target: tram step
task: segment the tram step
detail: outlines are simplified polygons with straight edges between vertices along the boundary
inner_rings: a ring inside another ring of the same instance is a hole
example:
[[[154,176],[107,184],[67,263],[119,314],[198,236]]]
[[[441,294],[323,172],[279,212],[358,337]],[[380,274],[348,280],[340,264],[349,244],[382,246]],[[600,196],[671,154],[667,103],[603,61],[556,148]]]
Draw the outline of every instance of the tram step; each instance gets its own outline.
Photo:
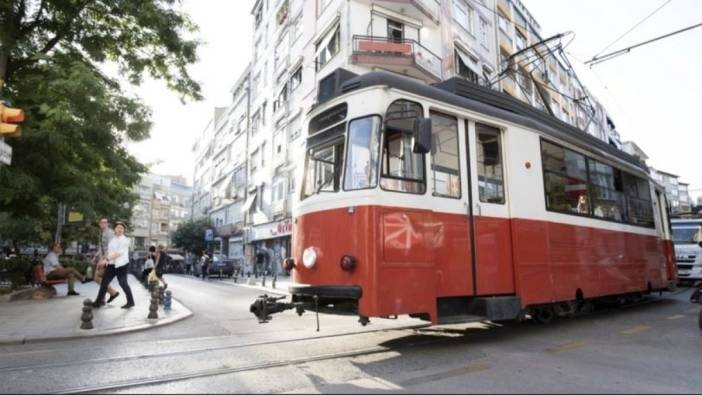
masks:
[[[449,316],[443,316],[439,317],[438,322],[439,325],[457,324],[484,321],[486,320],[486,317],[474,315],[453,315]]]

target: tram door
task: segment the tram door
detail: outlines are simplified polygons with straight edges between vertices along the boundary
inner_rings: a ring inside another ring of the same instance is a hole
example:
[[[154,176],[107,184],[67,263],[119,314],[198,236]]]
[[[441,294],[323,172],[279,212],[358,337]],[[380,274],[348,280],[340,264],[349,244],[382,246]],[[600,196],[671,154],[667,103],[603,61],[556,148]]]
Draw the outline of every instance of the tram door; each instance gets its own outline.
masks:
[[[505,175],[504,131],[489,125],[467,121],[466,130],[468,144],[469,159],[471,198],[469,214],[473,220],[468,222],[472,225],[473,280],[474,295],[507,295],[515,293],[514,269],[512,259],[511,227],[510,223],[507,185]]]

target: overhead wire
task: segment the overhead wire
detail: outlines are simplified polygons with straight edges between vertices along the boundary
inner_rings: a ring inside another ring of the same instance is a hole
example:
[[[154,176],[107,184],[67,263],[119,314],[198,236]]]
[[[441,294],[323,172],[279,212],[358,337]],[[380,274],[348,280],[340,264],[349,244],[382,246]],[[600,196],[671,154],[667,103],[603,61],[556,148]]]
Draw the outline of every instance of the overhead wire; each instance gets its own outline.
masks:
[[[632,27],[625,32],[599,52],[593,56],[593,59],[597,57],[606,51],[622,39],[627,35],[637,28],[661,10],[666,6],[672,2],[672,0],[667,0],[661,5]]]

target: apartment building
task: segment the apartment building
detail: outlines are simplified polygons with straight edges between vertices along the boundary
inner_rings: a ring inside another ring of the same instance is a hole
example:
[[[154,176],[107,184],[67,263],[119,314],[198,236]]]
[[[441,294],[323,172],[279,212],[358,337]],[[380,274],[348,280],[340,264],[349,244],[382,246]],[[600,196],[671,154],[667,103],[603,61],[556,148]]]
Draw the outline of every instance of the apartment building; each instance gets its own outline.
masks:
[[[614,145],[620,145],[616,129],[604,110],[578,81],[565,59],[549,56],[537,45],[539,61],[527,66],[517,54],[527,55],[526,48],[541,41],[540,26],[519,0],[255,0],[251,12],[254,23],[251,64],[232,90],[232,102],[229,107],[216,109],[194,147],[196,158],[193,206],[193,216],[211,216],[221,251],[237,257],[242,250],[249,264],[264,254],[280,271],[282,259],[290,252],[291,210],[299,198],[297,191],[304,151],[305,115],[316,101],[318,82],[339,67],[360,74],[375,70],[391,71],[430,84],[457,76],[500,90],[542,109]],[[586,97],[592,106],[585,108],[572,98]]]
[[[180,176],[167,176],[152,174],[145,174],[135,188],[135,193],[139,194],[139,201],[134,208],[131,223],[130,237],[133,243],[132,250],[144,250],[151,246],[161,245],[170,246],[171,236],[178,228],[181,223],[190,219],[192,206],[191,200],[193,191],[191,187],[187,185],[187,180]]]
[[[650,173],[653,179],[665,187],[666,195],[667,200],[673,214],[688,213],[692,210],[693,202],[689,194],[689,184],[679,181],[679,176],[674,174],[655,169],[650,167]]]

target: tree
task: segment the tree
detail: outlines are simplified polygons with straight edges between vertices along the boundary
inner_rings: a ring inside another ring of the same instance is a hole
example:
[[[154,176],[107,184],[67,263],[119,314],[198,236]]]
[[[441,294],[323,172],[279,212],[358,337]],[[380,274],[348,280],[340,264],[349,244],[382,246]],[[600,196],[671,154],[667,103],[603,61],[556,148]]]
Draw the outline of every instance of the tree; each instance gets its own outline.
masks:
[[[139,84],[146,75],[162,80],[183,99],[201,99],[199,85],[188,75],[187,66],[196,61],[197,41],[186,37],[197,30],[188,17],[176,9],[177,0],[0,0],[0,97],[25,110],[26,118],[22,137],[6,140],[13,148],[13,166],[0,166],[0,211],[8,214],[15,224],[38,222],[42,228],[56,226],[56,207],[62,202],[83,213],[90,224],[100,216],[127,221],[137,197],[130,191],[147,169],[123,147],[126,141],[139,141],[149,137],[151,112],[135,97],[126,96],[117,80],[107,76],[100,70],[107,64],[116,65],[121,75],[133,84]]]
[[[207,243],[205,240],[206,231],[211,228],[211,224],[209,218],[203,218],[195,220],[182,223],[174,233],[172,237],[172,241],[176,246],[194,254],[198,254],[207,249]]]

